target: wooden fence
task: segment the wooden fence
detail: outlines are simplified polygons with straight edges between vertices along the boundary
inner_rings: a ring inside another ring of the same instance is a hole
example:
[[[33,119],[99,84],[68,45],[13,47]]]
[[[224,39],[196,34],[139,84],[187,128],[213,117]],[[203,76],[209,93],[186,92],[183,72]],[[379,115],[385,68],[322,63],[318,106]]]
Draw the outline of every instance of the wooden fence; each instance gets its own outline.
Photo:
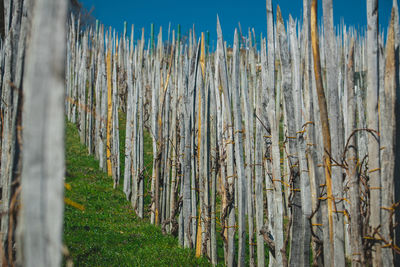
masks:
[[[254,30],[245,35],[236,29],[232,49],[224,42],[219,19],[217,23],[218,43],[215,51],[209,51],[204,35],[190,31],[187,41],[182,42],[180,34],[169,30],[166,42],[161,27],[156,41],[146,40],[144,30],[139,40],[125,30],[122,36],[100,25],[95,28],[80,28],[79,21],[72,17],[68,32],[65,107],[68,120],[77,124],[82,142],[99,161],[99,165],[113,178],[115,188],[123,179],[123,189],[135,212],[140,218],[148,218],[166,232],[178,236],[182,246],[195,249],[197,255],[206,255],[214,265],[223,260],[227,266],[266,266],[302,266],[309,265],[344,266],[350,262],[354,266],[368,265],[371,261],[375,266],[391,266],[398,261],[398,182],[397,128],[398,112],[399,43],[398,8],[395,0],[386,40],[378,30],[377,1],[367,1],[368,30],[362,33],[343,25],[337,28],[333,26],[332,0],[323,1],[323,30],[317,31],[317,1],[304,0],[302,24],[290,18],[285,25],[278,7],[274,15],[271,0],[267,0],[267,36],[256,43]],[[144,163],[144,138],[148,134],[152,137],[153,157],[152,168]],[[119,114],[126,114],[125,151],[119,151]],[[224,259],[218,258],[218,240],[222,240]],[[124,153],[124,172],[121,173],[120,153]],[[150,204],[145,201],[145,194],[151,194]]]

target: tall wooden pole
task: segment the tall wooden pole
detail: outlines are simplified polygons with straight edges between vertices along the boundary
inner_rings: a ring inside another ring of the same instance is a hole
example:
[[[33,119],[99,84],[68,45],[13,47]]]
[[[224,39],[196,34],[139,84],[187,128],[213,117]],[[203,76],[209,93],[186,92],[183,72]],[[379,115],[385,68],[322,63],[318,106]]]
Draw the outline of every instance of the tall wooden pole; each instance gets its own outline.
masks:
[[[331,257],[334,255],[333,235],[333,210],[334,210],[332,194],[331,165],[331,160],[330,156],[331,152],[331,140],[328,115],[327,106],[322,79],[321,65],[320,61],[319,42],[318,32],[317,13],[318,8],[317,4],[317,0],[313,0],[311,7],[311,36],[314,64],[314,70],[316,82],[316,87],[320,112],[320,117],[322,129],[324,152],[323,160],[324,164],[327,193],[328,210],[329,232],[329,236],[330,244],[326,244],[330,249]],[[334,266],[334,258],[331,259],[330,262],[324,263]]]
[[[368,69],[367,82],[367,101],[366,105],[367,115],[367,127],[379,132],[379,109],[378,105],[379,99],[379,65],[378,42],[378,0],[367,0],[367,20],[368,24],[367,37],[367,65]],[[380,215],[381,211],[381,192],[380,169],[380,141],[378,136],[368,135],[368,169],[370,185],[370,206],[371,213],[369,225],[371,229],[370,232],[375,231],[381,225]],[[375,243],[372,249],[373,266],[381,266],[381,249],[379,244]],[[373,238],[379,238],[376,234]]]
[[[24,81],[24,94],[23,119],[24,123],[23,140],[24,144],[23,155],[22,184],[22,197],[20,231],[22,235],[22,266],[60,266],[62,259],[62,239],[64,200],[63,199],[65,168],[64,129],[64,67],[66,47],[66,24],[67,2],[62,0],[37,0],[34,6],[29,48],[26,59],[26,75]]]

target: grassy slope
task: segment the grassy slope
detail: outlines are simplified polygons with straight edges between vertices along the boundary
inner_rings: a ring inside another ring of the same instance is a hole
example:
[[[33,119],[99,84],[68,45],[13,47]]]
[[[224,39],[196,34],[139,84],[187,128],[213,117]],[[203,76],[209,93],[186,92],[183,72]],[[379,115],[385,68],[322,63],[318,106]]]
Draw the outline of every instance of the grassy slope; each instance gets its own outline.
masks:
[[[64,241],[76,266],[209,266],[208,262],[204,258],[196,259],[192,250],[179,248],[177,239],[171,236],[166,236],[162,234],[160,229],[136,217],[122,192],[121,187],[117,190],[112,190],[112,179],[98,169],[98,162],[93,157],[88,155],[86,148],[79,143],[79,137],[76,128],[73,124],[67,123],[66,132],[66,147],[67,169],[66,182],[71,186],[71,190],[66,190],[66,197],[84,206],[86,210],[82,211],[66,204],[65,213],[65,220]]]

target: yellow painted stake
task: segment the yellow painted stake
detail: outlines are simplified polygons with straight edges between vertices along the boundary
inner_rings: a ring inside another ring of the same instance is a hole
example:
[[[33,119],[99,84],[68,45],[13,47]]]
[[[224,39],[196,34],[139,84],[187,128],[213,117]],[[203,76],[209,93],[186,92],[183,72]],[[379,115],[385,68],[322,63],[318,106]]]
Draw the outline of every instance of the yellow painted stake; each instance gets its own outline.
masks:
[[[202,234],[201,219],[201,210],[199,206],[198,226],[196,242],[196,257],[200,257],[201,255]],[[204,33],[202,33],[201,36],[201,47],[200,64],[202,72],[202,77],[204,82],[205,76],[205,50]],[[199,95],[198,114],[198,147],[200,150],[201,140],[201,109],[201,95],[199,92],[198,97]],[[200,161],[200,153],[197,153],[198,157],[198,164]]]
[[[112,115],[112,76],[111,55],[111,43],[107,55],[107,79],[108,97],[107,101],[108,103],[107,124],[107,145],[106,149],[107,163],[107,172],[110,177],[112,175],[111,156],[111,137]]]
[[[322,129],[323,143],[325,152],[323,157],[324,161],[325,175],[326,179],[327,195],[328,217],[329,226],[330,248],[330,252],[333,260],[334,254],[333,225],[333,221],[334,199],[332,193],[331,164],[331,160],[330,156],[331,152],[331,137],[329,127],[329,120],[325,95],[322,80],[320,60],[319,43],[318,36],[317,13],[318,8],[317,5],[317,0],[313,0],[311,7],[311,34],[312,48],[314,60],[314,69],[319,108],[320,108],[320,116]],[[334,266],[334,262],[332,261],[332,266]]]
[[[202,33],[201,36],[201,50],[200,61],[200,65],[202,70],[203,80],[205,77],[205,48],[204,33]]]
[[[197,229],[196,248],[196,257],[200,257],[201,256],[201,252],[202,236],[201,218],[201,209],[199,209],[198,226],[197,224],[198,231]]]

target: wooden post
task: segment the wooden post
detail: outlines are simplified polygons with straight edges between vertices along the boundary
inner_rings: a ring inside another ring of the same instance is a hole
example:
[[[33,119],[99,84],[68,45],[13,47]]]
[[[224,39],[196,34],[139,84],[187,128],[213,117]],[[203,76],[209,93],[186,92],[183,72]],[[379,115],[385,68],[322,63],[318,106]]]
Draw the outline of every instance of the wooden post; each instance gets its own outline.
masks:
[[[381,88],[379,98],[381,111],[380,116],[381,142],[381,170],[382,192],[385,192],[382,195],[381,220],[381,230],[383,238],[390,244],[394,238],[392,226],[393,220],[392,210],[394,203],[394,185],[396,174],[395,169],[396,159],[396,149],[398,145],[396,142],[396,135],[398,135],[397,125],[398,119],[398,91],[399,87],[398,82],[399,66],[398,55],[398,49],[396,52],[395,14],[395,10],[393,7],[386,45],[386,60],[385,65],[384,88]],[[394,256],[392,246],[382,246],[382,266],[394,266],[393,260]]]
[[[267,56],[268,66],[266,63],[262,63],[262,72],[263,94],[268,94],[264,96],[262,101],[267,101],[268,105],[266,110],[269,123],[270,123],[271,138],[272,144],[271,143],[272,173],[272,180],[274,203],[273,231],[275,247],[275,260],[277,265],[287,265],[286,252],[285,254],[286,249],[284,245],[283,220],[283,209],[282,184],[283,184],[281,172],[280,159],[279,134],[280,112],[279,95],[276,91],[275,84],[275,41],[278,41],[275,39],[273,19],[272,2],[269,0],[267,2],[267,25],[268,29],[267,36],[267,43],[268,51]],[[278,6],[277,13],[277,26],[281,19],[280,10]],[[277,46],[281,48],[281,44],[280,40]],[[276,54],[280,54],[278,50]],[[285,31],[283,26],[283,32]],[[286,74],[290,75],[290,72]]]
[[[340,113],[338,90],[338,70],[336,44],[336,39],[334,34],[333,19],[333,0],[323,0],[324,37],[324,47],[326,67],[326,84],[327,102],[329,122],[330,132],[335,134],[331,136],[331,157],[336,160],[342,156],[343,146],[343,123],[340,116],[341,112]],[[343,173],[342,168],[336,164],[331,165],[332,187],[332,198],[334,209],[333,224],[334,246],[334,255],[331,255],[331,260],[334,259],[334,264],[337,266],[345,266],[344,229],[344,208],[342,199],[343,197],[343,180],[342,182]],[[328,260],[327,256],[325,259]]]
[[[112,104],[111,105],[111,112],[110,137],[109,142],[110,140],[111,164],[111,172],[114,182],[113,186],[115,190],[119,184],[120,174],[120,164],[119,141],[119,128],[118,109],[119,105],[118,104],[118,98],[117,94],[118,90],[117,79],[117,54],[115,54],[113,62],[113,79],[112,77],[113,85],[111,100]],[[118,44],[115,48],[118,49]]]
[[[233,107],[234,125],[234,129],[235,159],[237,178],[238,204],[238,266],[245,266],[245,227],[246,229],[245,220],[246,189],[245,182],[246,177],[245,174],[245,170],[242,131],[242,113],[240,99],[240,85],[239,81],[240,77],[240,71],[239,40],[237,30],[235,30],[234,40],[233,55],[232,82],[232,97]]]
[[[300,264],[307,267],[309,264],[310,246],[311,236],[310,227],[311,227],[309,218],[312,212],[312,206],[311,201],[309,172],[307,164],[306,151],[306,132],[303,128],[305,124],[305,121],[303,116],[304,112],[302,91],[301,84],[300,57],[297,37],[296,34],[296,24],[290,16],[289,21],[290,42],[292,63],[293,84],[292,85],[294,90],[293,95],[294,112],[295,122],[295,128],[297,139],[298,171],[299,184],[301,203],[301,207],[302,215],[300,219],[302,222],[301,235],[303,243],[301,245],[302,249],[300,257]],[[291,236],[297,236],[294,231]]]
[[[22,266],[60,266],[62,259],[62,237],[64,204],[63,197],[65,169],[64,128],[64,66],[66,50],[66,24],[67,2],[59,0],[37,0],[34,6],[29,48],[26,59],[26,75],[24,81],[24,94],[23,119],[24,123],[23,140],[24,141],[22,179],[20,232],[22,236]]]
[[[362,244],[361,220],[360,211],[359,174],[357,170],[357,163],[358,159],[357,155],[355,137],[349,136],[348,143],[347,162],[349,167],[347,173],[349,177],[350,189],[349,194],[350,198],[351,235],[351,246],[352,256],[351,258],[353,266],[361,266],[365,264],[364,251]],[[348,129],[351,134],[356,128],[356,102],[354,86],[354,39],[352,39],[348,59],[348,64],[347,79],[348,85],[347,92],[348,96],[347,100],[348,112]]]
[[[367,101],[366,105],[367,115],[367,127],[379,132],[379,108],[378,104],[379,98],[379,72],[378,39],[378,0],[367,0],[367,20],[368,24],[367,37],[367,65],[368,69],[367,82]],[[371,227],[370,232],[374,232],[381,224],[381,180],[380,147],[380,136],[368,134],[368,163],[369,169],[368,169],[370,185],[370,211],[371,213],[369,225]],[[377,243],[375,243],[372,248],[372,262],[373,266],[382,266],[381,250],[381,246]],[[376,234],[372,238],[379,238]]]
[[[224,107],[224,130],[226,154],[227,154],[226,163],[226,184],[228,191],[228,204],[226,208],[223,212],[228,216],[228,225],[226,227],[228,231],[227,263],[227,266],[236,266],[235,255],[235,242],[234,238],[236,230],[235,208],[234,203],[235,198],[234,195],[234,153],[233,126],[231,106],[231,101],[229,84],[228,79],[228,72],[226,64],[226,54],[224,49],[222,32],[218,16],[217,19],[218,46],[217,51],[219,74],[223,91]]]
[[[109,35],[109,39],[106,63],[107,73],[107,128],[106,132],[107,140],[106,147],[107,155],[107,175],[112,176],[111,150],[111,146],[112,124],[112,49],[113,45],[111,41],[111,29],[110,27]]]
[[[329,123],[326,100],[322,80],[321,64],[320,60],[319,43],[318,33],[317,14],[317,0],[313,0],[311,8],[311,36],[314,65],[314,70],[316,83],[316,87],[320,112],[320,117],[322,129],[322,133],[324,149],[324,154],[323,159],[324,163],[326,184],[327,191],[328,213],[329,229],[327,229],[329,233],[329,239],[330,243],[324,245],[328,246],[332,257],[334,255],[333,232],[333,208],[334,210],[332,192],[331,169],[331,161],[330,157],[331,151],[331,143]],[[334,266],[334,258],[326,258],[325,254],[324,257],[331,266]]]
[[[254,108],[250,99],[249,94],[249,89],[247,77],[247,66],[242,57],[241,86],[243,98],[244,108],[245,136],[245,147],[246,155],[245,159],[247,185],[247,204],[248,226],[248,238],[249,250],[250,266],[255,266],[254,238],[254,209],[253,205],[254,201],[253,199],[254,191],[253,181],[254,177],[254,114]]]

